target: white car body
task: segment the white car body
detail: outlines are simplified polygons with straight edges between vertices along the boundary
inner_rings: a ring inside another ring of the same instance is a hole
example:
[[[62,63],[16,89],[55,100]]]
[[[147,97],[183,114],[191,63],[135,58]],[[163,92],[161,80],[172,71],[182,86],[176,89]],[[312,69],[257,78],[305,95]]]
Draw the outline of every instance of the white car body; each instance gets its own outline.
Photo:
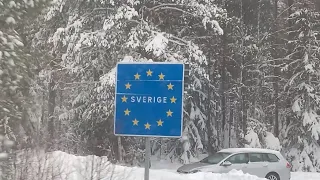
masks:
[[[180,173],[193,173],[201,171],[202,172],[226,173],[234,169],[243,171],[245,173],[272,180],[290,180],[291,176],[291,166],[289,162],[283,157],[279,151],[270,150],[266,149],[254,148],[231,148],[227,149],[224,149],[206,158],[199,162],[185,165],[176,170]]]

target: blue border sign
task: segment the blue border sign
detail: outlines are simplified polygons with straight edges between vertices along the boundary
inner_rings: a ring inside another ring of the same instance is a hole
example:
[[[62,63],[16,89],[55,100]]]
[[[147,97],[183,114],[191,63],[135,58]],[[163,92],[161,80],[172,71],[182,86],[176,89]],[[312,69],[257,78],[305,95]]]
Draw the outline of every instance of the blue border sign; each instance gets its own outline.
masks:
[[[183,115],[184,72],[184,64],[180,63],[118,63],[116,70],[115,106],[114,125],[114,134],[120,136],[134,136],[157,137],[181,137],[182,133]]]

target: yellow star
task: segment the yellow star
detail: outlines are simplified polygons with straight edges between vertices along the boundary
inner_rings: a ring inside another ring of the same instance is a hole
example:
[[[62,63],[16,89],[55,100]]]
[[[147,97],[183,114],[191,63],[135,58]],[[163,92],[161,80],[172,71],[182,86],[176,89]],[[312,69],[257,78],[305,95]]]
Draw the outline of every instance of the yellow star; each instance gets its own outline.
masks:
[[[176,99],[177,100],[174,96],[171,98],[170,99],[171,103],[176,103]]]
[[[140,79],[141,74],[140,76],[137,72],[134,76],[135,78],[135,80]]]
[[[134,126],[135,124],[137,126],[139,121],[136,119],[135,119],[132,121]]]
[[[161,120],[157,121],[158,126],[162,126],[163,125],[163,121],[160,119]]]
[[[132,112],[128,110],[128,108],[124,111],[125,115],[129,115],[130,112]]]
[[[144,124],[145,128],[145,129],[149,129],[149,131],[151,126],[148,122],[147,124]]]
[[[130,89],[131,85],[132,84],[129,83],[125,84],[126,88],[126,89]]]
[[[165,113],[167,113],[167,117],[170,116],[172,117],[173,112],[169,109],[170,110]]]
[[[150,69],[146,72],[147,74],[147,76],[152,76],[153,71],[151,71]]]
[[[170,89],[173,90],[173,86],[175,85],[172,85],[171,83],[167,85],[169,91]]]
[[[159,80],[164,80],[165,75],[164,75],[161,73],[161,74],[157,76],[159,76]]]
[[[122,102],[127,102],[127,99],[129,99],[125,96],[124,96],[120,99],[122,99]]]

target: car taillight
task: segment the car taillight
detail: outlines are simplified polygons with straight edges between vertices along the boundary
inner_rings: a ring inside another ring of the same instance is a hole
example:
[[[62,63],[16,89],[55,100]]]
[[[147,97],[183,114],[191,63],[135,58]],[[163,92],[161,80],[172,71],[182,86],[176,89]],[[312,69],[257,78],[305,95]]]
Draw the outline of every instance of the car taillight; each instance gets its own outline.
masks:
[[[290,163],[288,161],[286,164],[286,168],[290,168],[289,169],[292,167]]]

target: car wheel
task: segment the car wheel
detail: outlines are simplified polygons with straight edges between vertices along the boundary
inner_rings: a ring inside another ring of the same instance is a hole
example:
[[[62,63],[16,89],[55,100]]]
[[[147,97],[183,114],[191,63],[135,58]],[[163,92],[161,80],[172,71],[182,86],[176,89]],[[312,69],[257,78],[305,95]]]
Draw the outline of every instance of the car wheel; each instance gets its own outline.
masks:
[[[266,175],[266,179],[271,180],[280,180],[280,178],[278,174],[276,173],[270,173]]]

